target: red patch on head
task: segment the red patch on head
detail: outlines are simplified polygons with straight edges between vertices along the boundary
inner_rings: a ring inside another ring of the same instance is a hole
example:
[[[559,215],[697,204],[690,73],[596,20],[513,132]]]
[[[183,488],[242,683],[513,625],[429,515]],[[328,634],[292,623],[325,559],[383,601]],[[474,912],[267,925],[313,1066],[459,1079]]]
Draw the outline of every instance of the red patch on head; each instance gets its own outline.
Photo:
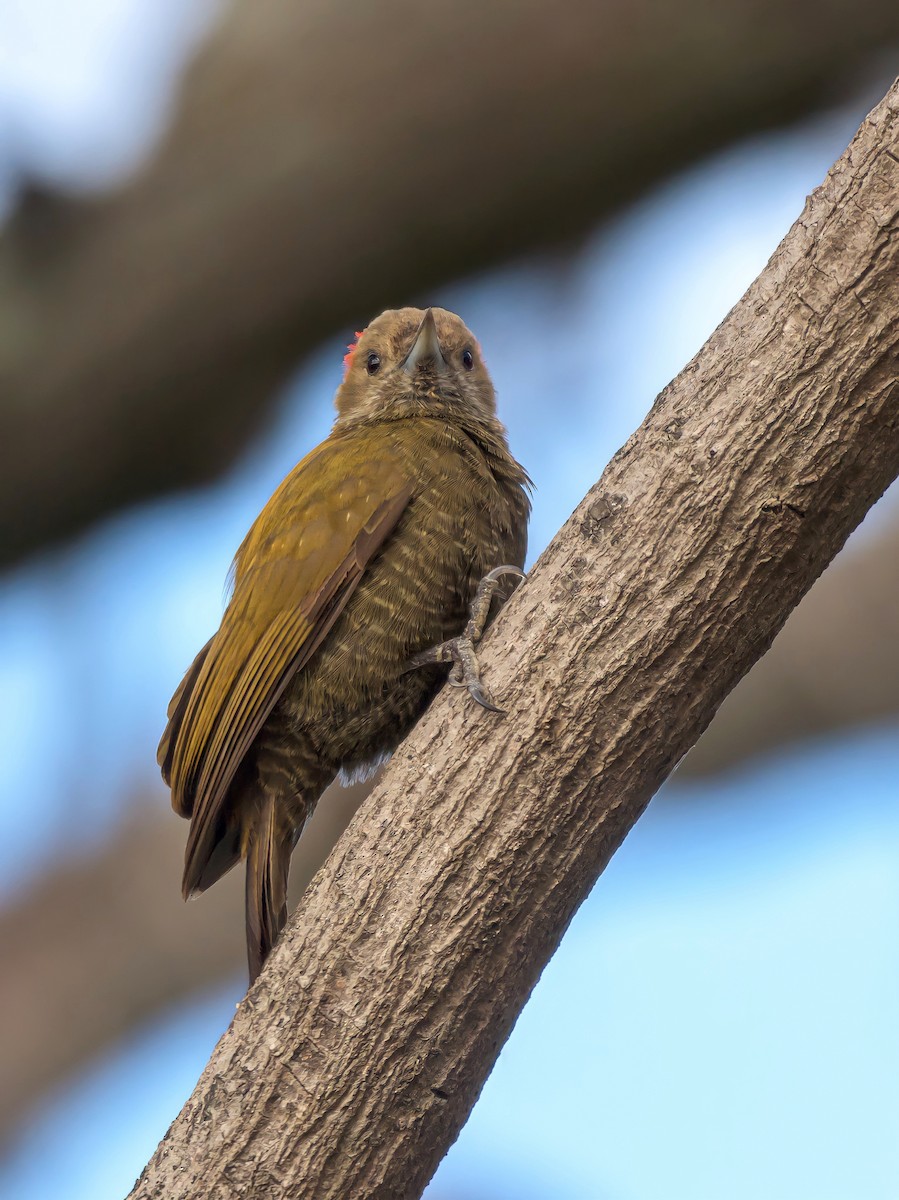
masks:
[[[353,343],[347,345],[347,349],[348,353],[344,356],[344,379],[349,372],[358,345],[358,341],[364,331],[355,331],[355,339]]]

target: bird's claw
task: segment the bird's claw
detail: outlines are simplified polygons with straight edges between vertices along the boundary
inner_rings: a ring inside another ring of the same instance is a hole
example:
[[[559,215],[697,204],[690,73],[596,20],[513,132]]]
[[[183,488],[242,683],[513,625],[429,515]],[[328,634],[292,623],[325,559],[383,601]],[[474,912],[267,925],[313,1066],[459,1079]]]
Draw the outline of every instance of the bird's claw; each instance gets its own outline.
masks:
[[[464,633],[473,643],[477,643],[482,635],[489,615],[491,603],[500,581],[504,575],[511,575],[523,580],[526,576],[523,570],[515,566],[504,564],[493,569],[480,580],[470,607],[468,622]]]
[[[466,688],[473,699],[482,707],[489,711],[504,715],[507,711],[494,704],[485,689],[480,677],[480,670],[471,640],[463,636],[443,645],[451,648],[449,652],[454,655],[454,665],[447,679],[450,685],[457,688]]]
[[[488,711],[501,715],[507,715],[507,710],[496,705],[492,701],[484,690],[479,680],[468,685],[469,694],[481,707]]]
[[[502,565],[493,569],[480,581],[470,608],[469,620],[462,635],[415,655],[410,661],[407,670],[435,663],[454,663],[447,679],[451,686],[467,688],[472,698],[484,709],[505,716],[506,711],[493,703],[480,680],[480,671],[474,648],[482,636],[489,614],[491,603],[499,582],[504,575],[513,575],[523,580],[526,574],[519,568],[509,565]]]

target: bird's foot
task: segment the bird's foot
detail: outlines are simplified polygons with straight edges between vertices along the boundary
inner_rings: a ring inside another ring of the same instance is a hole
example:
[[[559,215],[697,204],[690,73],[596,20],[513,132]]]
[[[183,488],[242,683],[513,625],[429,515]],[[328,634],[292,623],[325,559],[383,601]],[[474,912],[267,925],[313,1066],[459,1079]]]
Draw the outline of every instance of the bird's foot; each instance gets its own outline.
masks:
[[[503,576],[510,575],[522,581],[526,578],[524,570],[511,565],[500,565],[489,572],[479,583],[469,610],[469,620],[463,635],[475,644],[480,640],[486,624],[492,600]]]
[[[487,710],[504,715],[506,711],[493,703],[480,680],[480,670],[475,651],[475,646],[482,636],[489,614],[491,602],[503,575],[512,575],[524,580],[525,574],[520,568],[509,565],[502,565],[493,569],[480,581],[469,611],[469,619],[463,634],[417,654],[411,659],[406,669],[410,670],[430,664],[453,662],[448,682],[454,687],[466,687],[474,700]]]

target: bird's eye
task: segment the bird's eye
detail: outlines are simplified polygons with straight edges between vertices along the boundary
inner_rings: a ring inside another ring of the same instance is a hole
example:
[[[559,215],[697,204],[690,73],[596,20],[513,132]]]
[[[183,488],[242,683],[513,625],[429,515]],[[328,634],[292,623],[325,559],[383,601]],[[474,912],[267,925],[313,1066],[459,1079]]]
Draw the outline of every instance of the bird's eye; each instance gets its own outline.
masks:
[[[463,351],[462,358],[462,362],[465,369],[469,371],[473,369],[474,361],[471,349],[467,348]]]
[[[374,352],[370,352],[367,357],[366,364],[366,368],[369,375],[374,375],[379,370],[381,363],[379,355]]]

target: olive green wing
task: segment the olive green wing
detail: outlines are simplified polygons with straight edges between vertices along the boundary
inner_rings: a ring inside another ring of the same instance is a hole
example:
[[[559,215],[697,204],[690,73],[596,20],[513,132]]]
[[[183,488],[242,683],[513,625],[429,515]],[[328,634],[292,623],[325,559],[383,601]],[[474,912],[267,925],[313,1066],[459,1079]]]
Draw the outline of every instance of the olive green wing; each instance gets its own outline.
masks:
[[[390,454],[371,453],[371,446],[355,446],[347,439],[329,439],[287,477],[254,525],[235,559],[235,588],[219,630],[197,657],[170,704],[170,721],[159,747],[159,761],[172,790],[173,808],[192,820],[185,857],[184,894],[213,882],[203,870],[228,828],[228,793],[242,761],[291,678],[311,659],[340,615],[373,558],[395,528],[412,495],[412,487],[400,465]]]
[[[211,638],[196,656],[172,697],[167,709],[168,720],[157,750],[157,760],[164,781],[167,785],[171,785],[171,776],[172,760],[177,737],[183,721],[187,704],[213,640]],[[173,795],[173,805],[180,816],[189,817],[191,812],[184,810],[176,804]]]

